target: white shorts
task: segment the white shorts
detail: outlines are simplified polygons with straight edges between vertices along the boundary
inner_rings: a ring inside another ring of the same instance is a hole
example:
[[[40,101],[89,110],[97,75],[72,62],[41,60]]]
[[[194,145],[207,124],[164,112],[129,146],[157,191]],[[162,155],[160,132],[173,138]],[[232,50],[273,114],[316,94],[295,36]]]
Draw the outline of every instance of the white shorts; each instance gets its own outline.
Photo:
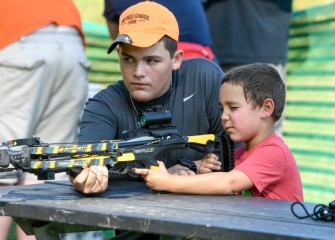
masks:
[[[52,143],[76,141],[79,123],[88,94],[88,83],[87,74],[90,65],[86,57],[80,36],[76,29],[68,27],[58,27],[54,25],[49,25],[37,31],[0,50],[0,142],[21,138],[26,138],[36,134],[44,142]]]

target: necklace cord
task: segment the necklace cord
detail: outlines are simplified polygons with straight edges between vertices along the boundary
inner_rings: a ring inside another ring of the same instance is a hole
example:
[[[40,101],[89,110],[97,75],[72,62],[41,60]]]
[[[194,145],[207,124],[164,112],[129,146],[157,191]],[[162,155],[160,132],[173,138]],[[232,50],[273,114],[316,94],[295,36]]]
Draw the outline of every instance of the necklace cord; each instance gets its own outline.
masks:
[[[168,98],[164,104],[163,109],[165,112],[168,108],[168,106],[170,99],[172,90],[173,82],[171,81],[169,90],[168,91],[168,96],[169,94]],[[135,105],[134,101],[130,93],[128,92],[129,97],[131,102],[131,104],[137,116],[139,115],[139,112]]]

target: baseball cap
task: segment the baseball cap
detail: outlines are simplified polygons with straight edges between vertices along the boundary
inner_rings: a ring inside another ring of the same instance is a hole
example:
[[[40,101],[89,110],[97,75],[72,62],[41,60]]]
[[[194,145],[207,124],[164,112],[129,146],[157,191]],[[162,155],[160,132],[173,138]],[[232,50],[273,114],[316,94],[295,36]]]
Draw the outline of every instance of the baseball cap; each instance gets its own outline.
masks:
[[[121,15],[119,21],[119,32],[118,36],[112,43],[107,52],[108,54],[112,52],[116,46],[120,43],[126,43],[138,47],[149,47],[153,45],[159,41],[164,35],[166,35],[178,42],[179,34],[179,27],[176,19],[172,12],[165,7],[155,2],[148,1],[144,1],[134,5],[126,9]]]

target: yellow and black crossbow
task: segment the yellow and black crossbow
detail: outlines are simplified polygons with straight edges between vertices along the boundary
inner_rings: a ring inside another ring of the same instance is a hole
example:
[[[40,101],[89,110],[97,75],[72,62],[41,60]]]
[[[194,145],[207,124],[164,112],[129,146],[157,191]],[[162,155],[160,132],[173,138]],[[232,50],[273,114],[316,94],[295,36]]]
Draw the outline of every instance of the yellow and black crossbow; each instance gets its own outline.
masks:
[[[13,140],[5,142],[0,146],[0,178],[7,178],[18,177],[24,172],[36,174],[39,180],[53,180],[55,173],[63,172],[67,172],[74,176],[79,173],[83,167],[97,165],[105,165],[109,170],[110,178],[119,179],[128,176],[132,176],[131,171],[132,167],[151,168],[158,166],[157,161],[161,155],[166,152],[179,149],[183,150],[192,149],[205,153],[214,153],[218,155],[222,162],[222,167],[221,171],[230,171],[234,166],[234,146],[227,136],[216,136],[212,134],[189,136],[184,136],[180,135],[176,127],[170,124],[172,117],[170,111],[149,111],[139,115],[139,122],[142,128],[124,131],[122,140],[110,140],[92,143],[67,143],[51,144],[42,142],[38,137],[34,136],[30,138]]]

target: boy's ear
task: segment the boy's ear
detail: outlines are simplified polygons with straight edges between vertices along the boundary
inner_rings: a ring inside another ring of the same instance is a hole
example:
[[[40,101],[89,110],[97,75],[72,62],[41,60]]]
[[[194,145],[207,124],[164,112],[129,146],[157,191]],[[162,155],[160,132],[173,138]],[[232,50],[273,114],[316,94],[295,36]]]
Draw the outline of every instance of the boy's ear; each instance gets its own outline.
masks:
[[[183,59],[184,53],[182,50],[177,50],[174,54],[173,59],[172,57],[173,65],[173,70],[179,69],[179,68],[181,64]]]
[[[261,111],[262,115],[263,118],[267,118],[267,117],[271,116],[274,110],[274,103],[272,99],[268,98],[266,98],[263,103]]]

